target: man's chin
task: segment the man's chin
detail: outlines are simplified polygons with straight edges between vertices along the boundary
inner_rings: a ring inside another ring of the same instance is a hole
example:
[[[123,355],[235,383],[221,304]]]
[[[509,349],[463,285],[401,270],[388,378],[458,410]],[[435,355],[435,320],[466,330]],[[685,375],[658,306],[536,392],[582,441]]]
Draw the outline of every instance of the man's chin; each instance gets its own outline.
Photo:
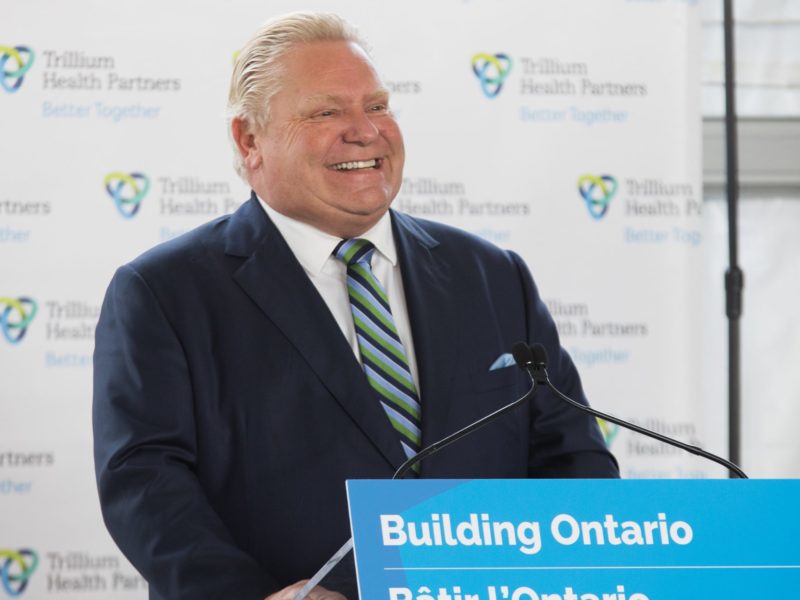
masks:
[[[351,196],[349,201],[336,207],[341,213],[351,215],[355,218],[370,218],[374,217],[377,221],[389,209],[394,199],[394,195],[391,196],[382,192],[380,193],[357,193]]]
[[[324,229],[328,232],[343,238],[350,238],[357,237],[370,229],[385,215],[389,208],[391,202],[385,202],[377,206],[356,208],[352,207],[341,211],[333,217],[326,221]]]

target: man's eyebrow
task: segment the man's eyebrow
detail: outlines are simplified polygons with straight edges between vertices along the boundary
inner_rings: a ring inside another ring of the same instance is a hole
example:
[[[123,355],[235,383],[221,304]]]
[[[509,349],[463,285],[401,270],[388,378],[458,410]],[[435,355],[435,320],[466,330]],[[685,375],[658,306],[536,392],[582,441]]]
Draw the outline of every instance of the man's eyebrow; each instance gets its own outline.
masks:
[[[305,98],[300,102],[303,104],[310,104],[331,102],[337,104],[342,104],[346,102],[345,98],[342,96],[334,94],[315,94]],[[388,99],[390,93],[388,89],[381,88],[368,95],[365,99],[369,101]]]
[[[374,92],[367,97],[369,100],[382,99],[388,99],[390,93],[388,89],[384,88],[380,88]]]
[[[307,97],[302,100],[302,104],[311,104],[321,102],[329,102],[338,103],[342,102],[342,97],[337,95],[329,94],[316,94]]]
[[[368,96],[368,101],[373,102],[379,100],[388,103],[390,97],[390,93],[388,89],[382,88]]]

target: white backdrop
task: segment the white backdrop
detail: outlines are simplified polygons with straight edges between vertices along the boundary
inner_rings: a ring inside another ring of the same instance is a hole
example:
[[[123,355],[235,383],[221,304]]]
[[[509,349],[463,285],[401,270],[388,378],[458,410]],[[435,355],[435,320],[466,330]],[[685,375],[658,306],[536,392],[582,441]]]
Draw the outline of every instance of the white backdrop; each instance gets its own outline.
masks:
[[[697,7],[686,1],[585,0],[496,2],[449,0],[431,4],[417,0],[399,5],[309,1],[302,8],[337,11],[359,26],[372,44],[375,60],[394,93],[392,102],[405,135],[408,155],[404,184],[395,207],[420,216],[448,221],[519,252],[528,262],[595,405],[659,431],[724,452],[724,422],[708,416],[722,412],[722,400],[703,401],[699,392],[702,372],[700,281],[703,274]],[[247,198],[247,188],[233,173],[223,114],[233,53],[259,24],[271,15],[299,8],[295,2],[165,3],[147,0],[127,4],[79,0],[18,3],[5,8],[0,30],[4,90],[0,90],[0,116],[5,143],[0,146],[0,360],[2,411],[0,422],[0,553],[0,598],[19,592],[30,598],[145,598],[144,583],[118,552],[102,526],[93,479],[90,420],[92,335],[104,290],[115,268],[149,247],[230,210]],[[722,470],[608,426],[606,436],[627,477],[700,477],[724,475]]]

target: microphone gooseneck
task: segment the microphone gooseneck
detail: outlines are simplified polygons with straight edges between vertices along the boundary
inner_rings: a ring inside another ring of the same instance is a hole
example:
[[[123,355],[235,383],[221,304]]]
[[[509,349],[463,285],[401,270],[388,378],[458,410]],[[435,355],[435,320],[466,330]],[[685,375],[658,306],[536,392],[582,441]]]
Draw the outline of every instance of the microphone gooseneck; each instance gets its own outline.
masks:
[[[698,456],[705,458],[723,466],[742,479],[748,479],[747,475],[736,465],[725,459],[697,447],[674,439],[588,407],[568,397],[558,390],[550,381],[546,370],[547,362],[547,354],[543,345],[538,343],[531,346],[531,351],[533,358],[529,373],[536,384],[547,386],[558,398],[578,409],[594,416],[621,426]]]
[[[393,480],[402,478],[408,470],[421,461],[461,438],[486,425],[503,415],[513,410],[531,398],[535,392],[536,386],[529,367],[532,363],[533,355],[529,346],[522,342],[517,342],[512,349],[512,355],[517,365],[531,377],[531,387],[523,396],[480,419],[449,435],[442,439],[427,446],[404,462],[393,475]]]

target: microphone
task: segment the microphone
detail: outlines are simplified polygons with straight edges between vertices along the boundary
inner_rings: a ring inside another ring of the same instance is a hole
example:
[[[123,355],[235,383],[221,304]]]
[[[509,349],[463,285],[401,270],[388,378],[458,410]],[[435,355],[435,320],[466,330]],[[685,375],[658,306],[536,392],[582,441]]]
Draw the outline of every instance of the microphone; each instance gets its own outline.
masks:
[[[530,363],[525,363],[525,367],[534,382],[534,388],[537,384],[546,386],[559,398],[570,405],[584,412],[634,431],[680,449],[715,462],[725,467],[738,477],[744,479],[749,477],[737,466],[731,462],[695,446],[687,444],[666,436],[593,409],[568,397],[559,391],[550,381],[546,370],[548,359],[546,350],[542,344],[537,343],[530,347]]]
[[[457,431],[427,446],[401,464],[392,477],[392,480],[400,479],[416,464],[465,436],[483,427],[527,401],[534,395],[536,388],[536,382],[529,367],[534,364],[534,355],[530,347],[526,343],[518,342],[512,347],[512,354],[517,365],[526,372],[531,380],[531,387],[523,396]],[[351,536],[343,545],[301,589],[292,600],[303,600],[344,557],[353,547],[353,540]]]

